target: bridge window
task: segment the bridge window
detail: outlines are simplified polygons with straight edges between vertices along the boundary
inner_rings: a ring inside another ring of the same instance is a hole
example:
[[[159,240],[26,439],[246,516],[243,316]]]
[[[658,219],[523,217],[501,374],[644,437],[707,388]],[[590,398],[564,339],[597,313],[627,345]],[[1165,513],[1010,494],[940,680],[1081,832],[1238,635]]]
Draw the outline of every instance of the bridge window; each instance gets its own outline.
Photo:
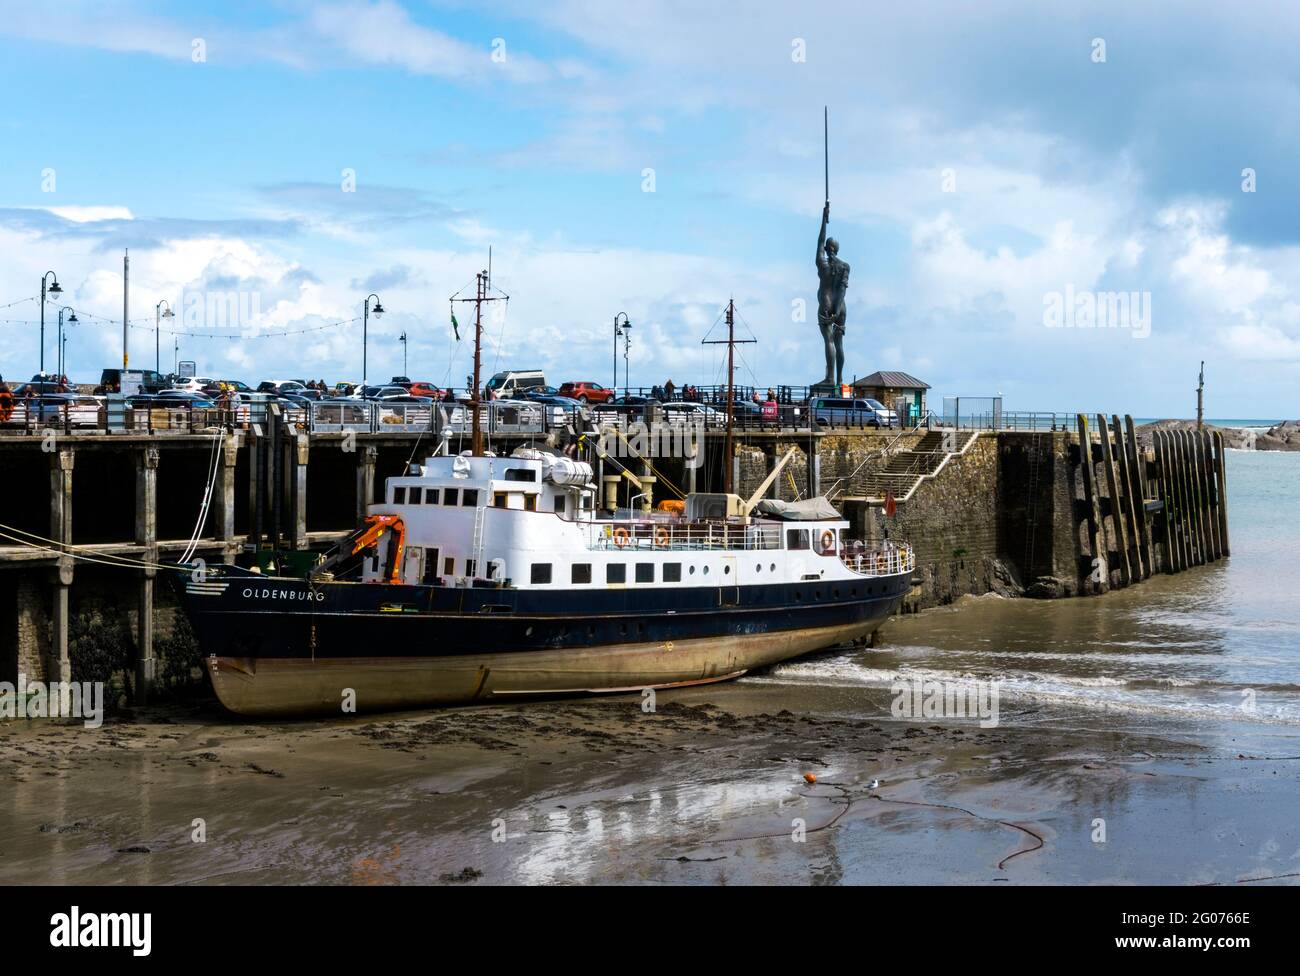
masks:
[[[459,502],[459,488],[446,488],[443,492],[443,505],[456,506]]]
[[[558,514],[563,514],[566,509],[566,498],[562,495],[557,495],[554,499],[554,512]]]
[[[439,505],[440,489],[436,488],[426,488],[424,491],[424,504],[429,505]]]
[[[399,486],[394,489],[394,504],[405,504],[407,491],[406,486]]]
[[[655,578],[655,568],[654,563],[637,563],[635,577],[637,583],[653,583]]]
[[[666,563],[663,568],[663,582],[680,582],[682,577],[680,563]]]
[[[626,565],[619,563],[611,563],[606,565],[606,583],[612,583],[621,584],[626,582]]]
[[[548,563],[535,563],[531,565],[531,583],[536,584],[549,584],[552,580],[552,564]]]
[[[455,557],[446,557],[443,562],[444,568],[444,575],[449,576],[455,576]]]
[[[462,501],[461,503],[463,507],[473,507],[477,506],[479,493],[478,489],[462,489]]]
[[[533,512],[537,511],[537,495],[535,494],[529,493],[524,495],[524,510]]]
[[[588,584],[592,582],[592,564],[573,564],[571,568],[571,582],[575,584]]]
[[[786,533],[787,549],[792,550],[806,550],[810,549],[810,538],[808,529],[788,529]]]
[[[502,508],[508,508],[508,493],[499,491],[494,493],[493,498],[493,507]]]
[[[511,481],[537,482],[537,472],[532,469],[507,469],[504,476],[504,480]]]

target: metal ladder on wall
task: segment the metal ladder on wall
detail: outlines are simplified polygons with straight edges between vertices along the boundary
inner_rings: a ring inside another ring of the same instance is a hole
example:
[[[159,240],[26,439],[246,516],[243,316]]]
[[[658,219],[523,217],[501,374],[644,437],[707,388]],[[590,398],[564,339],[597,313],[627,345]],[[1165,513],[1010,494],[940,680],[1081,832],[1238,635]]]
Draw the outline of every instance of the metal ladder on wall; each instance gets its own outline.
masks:
[[[1030,574],[1036,539],[1037,493],[1040,479],[1041,459],[1040,434],[1034,433],[1029,452],[1029,476],[1025,555],[1023,563],[1023,570],[1027,578]]]
[[[467,572],[468,577],[483,576],[484,572],[482,563],[483,551],[483,533],[485,513],[485,506],[479,505],[476,510],[471,546],[471,557],[473,561],[473,573]]]

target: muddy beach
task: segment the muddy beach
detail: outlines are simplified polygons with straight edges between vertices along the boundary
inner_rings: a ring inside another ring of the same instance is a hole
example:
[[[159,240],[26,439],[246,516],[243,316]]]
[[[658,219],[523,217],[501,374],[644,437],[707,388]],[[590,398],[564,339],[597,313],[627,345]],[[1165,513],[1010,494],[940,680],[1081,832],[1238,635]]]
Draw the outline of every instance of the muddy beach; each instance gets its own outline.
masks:
[[[531,702],[330,721],[243,724],[210,707],[141,711],[93,730],[49,721],[0,725],[0,783],[7,798],[0,820],[0,881],[5,883],[180,884],[275,883],[353,884],[1114,882],[1231,883],[1295,874],[1295,861],[1275,826],[1292,818],[1297,762],[1262,743],[1229,745],[1115,731],[1032,727],[1012,710],[998,728],[982,729],[977,721],[897,721],[882,690],[741,683],[660,693],[652,713],[635,696]]]

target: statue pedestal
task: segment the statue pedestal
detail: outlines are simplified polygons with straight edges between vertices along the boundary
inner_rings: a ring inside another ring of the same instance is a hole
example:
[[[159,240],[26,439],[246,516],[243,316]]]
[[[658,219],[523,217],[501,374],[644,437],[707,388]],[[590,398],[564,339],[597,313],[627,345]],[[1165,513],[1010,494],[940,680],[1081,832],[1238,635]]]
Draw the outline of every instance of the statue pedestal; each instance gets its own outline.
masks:
[[[819,382],[809,386],[809,396],[841,397],[842,393],[840,386],[833,383],[825,383]]]

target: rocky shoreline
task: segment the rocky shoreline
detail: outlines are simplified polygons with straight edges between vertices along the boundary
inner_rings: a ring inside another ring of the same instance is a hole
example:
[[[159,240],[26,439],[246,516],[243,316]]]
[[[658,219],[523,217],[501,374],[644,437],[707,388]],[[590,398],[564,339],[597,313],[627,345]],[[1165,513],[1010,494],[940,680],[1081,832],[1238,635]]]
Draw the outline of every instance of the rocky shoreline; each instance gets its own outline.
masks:
[[[1238,450],[1283,451],[1300,451],[1300,420],[1289,420],[1276,425],[1265,432],[1261,433],[1249,428],[1205,426],[1222,433],[1227,448]],[[1153,435],[1155,431],[1196,430],[1196,422],[1192,420],[1179,420],[1165,419],[1153,423],[1140,425],[1135,429],[1139,444],[1145,448],[1153,447]]]

